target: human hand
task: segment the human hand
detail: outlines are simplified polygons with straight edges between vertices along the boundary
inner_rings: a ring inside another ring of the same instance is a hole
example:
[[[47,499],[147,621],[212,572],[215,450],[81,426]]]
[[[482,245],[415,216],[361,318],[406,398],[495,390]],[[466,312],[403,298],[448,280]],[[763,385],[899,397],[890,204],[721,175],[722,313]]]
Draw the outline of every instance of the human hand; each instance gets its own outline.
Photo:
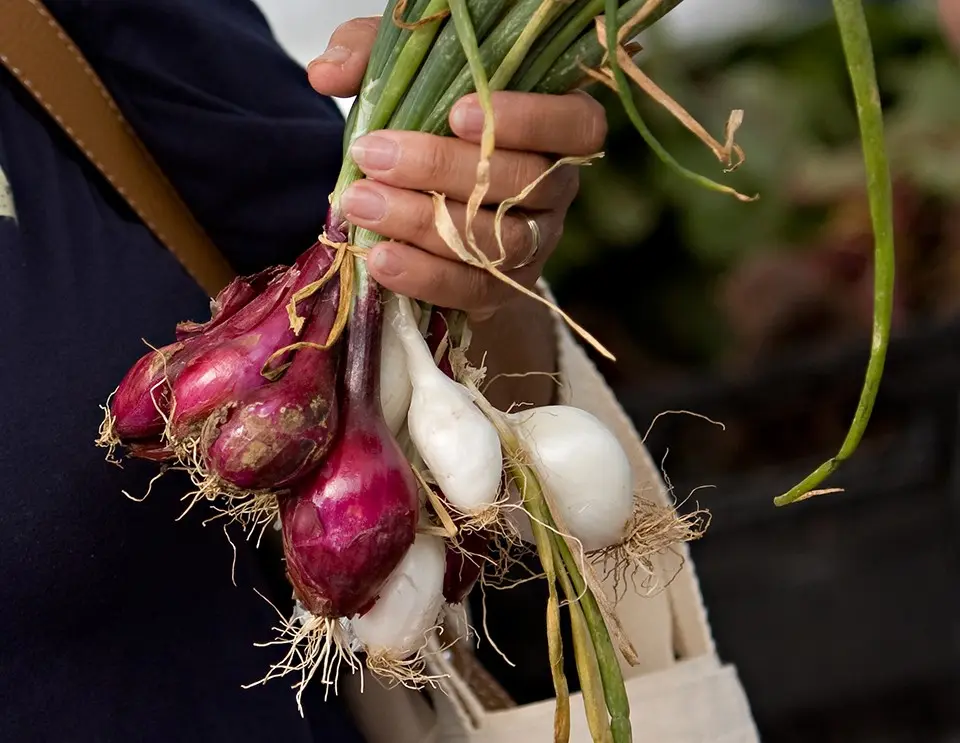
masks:
[[[940,22],[944,32],[949,42],[953,45],[955,49],[960,49],[960,1],[956,0],[938,0],[938,5]]]
[[[356,139],[350,152],[367,178],[349,187],[340,204],[349,222],[387,237],[367,256],[370,274],[387,289],[440,306],[468,311],[475,319],[488,318],[515,295],[515,290],[481,269],[462,263],[447,246],[435,228],[430,191],[446,194],[450,214],[463,234],[467,201],[474,186],[479,158],[483,113],[474,94],[461,99],[451,110],[450,123],[454,137],[441,137],[418,132],[380,131]],[[497,204],[516,195],[543,174],[558,157],[591,155],[602,148],[607,129],[603,106],[582,92],[561,96],[501,92],[493,94],[497,149],[491,160],[491,182],[484,205],[473,225],[479,248],[492,259],[500,255],[494,232],[494,215]],[[502,231],[507,256],[501,268],[520,284],[532,289],[561,237],[565,215],[579,188],[577,168],[560,168],[543,180],[521,205],[506,214]],[[345,23],[333,33],[327,51],[308,66],[309,83],[321,94],[337,97],[357,95],[380,19],[363,17]],[[527,222],[528,217],[536,223],[536,231]]]

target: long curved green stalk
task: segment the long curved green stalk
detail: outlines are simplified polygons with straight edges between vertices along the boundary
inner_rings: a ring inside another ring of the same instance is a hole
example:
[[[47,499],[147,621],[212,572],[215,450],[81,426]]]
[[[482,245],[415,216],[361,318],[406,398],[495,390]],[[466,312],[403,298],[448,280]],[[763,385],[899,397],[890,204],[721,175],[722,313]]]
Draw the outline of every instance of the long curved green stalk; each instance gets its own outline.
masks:
[[[791,490],[775,499],[776,506],[784,506],[817,494],[817,487],[855,452],[869,423],[883,373],[891,328],[895,274],[895,252],[891,179],[884,140],[883,117],[868,26],[860,0],[832,0],[855,99],[866,170],[870,209],[875,241],[874,317],[870,357],[860,398],[851,426],[837,455],[827,461]]]
[[[632,87],[618,60],[617,50],[619,46],[618,39],[619,26],[617,20],[618,0],[604,0],[606,4],[605,21],[605,33],[607,48],[611,51],[607,58],[607,63],[614,79],[616,92],[631,122],[649,147],[665,165],[682,177],[708,190],[731,195],[742,200],[748,200],[731,187],[716,182],[681,165],[655,137],[645,122],[636,105]]]

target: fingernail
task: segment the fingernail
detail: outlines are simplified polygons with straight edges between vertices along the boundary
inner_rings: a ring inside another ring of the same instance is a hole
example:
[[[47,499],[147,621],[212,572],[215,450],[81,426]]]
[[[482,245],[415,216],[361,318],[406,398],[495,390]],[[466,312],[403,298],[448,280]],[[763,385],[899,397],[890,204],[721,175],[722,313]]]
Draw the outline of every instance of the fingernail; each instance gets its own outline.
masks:
[[[367,221],[379,221],[386,214],[386,202],[383,196],[375,190],[362,185],[353,185],[344,194],[341,201],[341,205],[347,217],[351,217]]]
[[[309,63],[308,67],[317,64],[330,64],[343,65],[352,55],[352,51],[345,47],[335,46],[328,49]]]
[[[393,141],[382,136],[368,135],[357,140],[351,147],[351,155],[361,168],[384,171],[395,166],[399,158],[399,146]]]
[[[482,109],[476,102],[463,102],[455,106],[451,114],[451,125],[458,135],[476,135],[481,134],[483,130],[485,117]]]
[[[402,261],[391,251],[385,248],[381,248],[374,251],[370,257],[370,259],[376,272],[380,275],[390,277],[399,275],[403,270]]]

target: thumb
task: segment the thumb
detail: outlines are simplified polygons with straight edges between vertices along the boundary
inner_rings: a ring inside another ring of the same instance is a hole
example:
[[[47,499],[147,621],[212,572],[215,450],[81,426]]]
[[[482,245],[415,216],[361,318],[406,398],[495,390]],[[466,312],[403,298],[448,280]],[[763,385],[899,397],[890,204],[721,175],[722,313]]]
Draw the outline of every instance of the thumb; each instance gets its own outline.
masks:
[[[332,35],[326,51],[307,65],[308,80],[313,88],[320,94],[337,97],[349,97],[357,94],[363,78],[380,21],[379,17],[354,19],[339,26]]]
[[[957,0],[939,0],[938,4],[940,21],[942,29],[950,44],[952,44],[955,50],[960,51],[960,2]]]

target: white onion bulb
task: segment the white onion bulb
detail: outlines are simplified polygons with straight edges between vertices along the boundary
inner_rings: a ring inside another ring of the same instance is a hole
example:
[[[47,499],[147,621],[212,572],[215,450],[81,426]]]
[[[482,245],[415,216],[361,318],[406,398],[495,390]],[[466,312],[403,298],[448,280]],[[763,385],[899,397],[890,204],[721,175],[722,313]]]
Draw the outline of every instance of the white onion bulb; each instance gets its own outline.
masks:
[[[544,488],[559,511],[558,515],[573,537],[580,541],[587,552],[617,545],[624,539],[634,506],[632,469],[628,458],[615,435],[593,415],[577,407],[557,405],[530,409],[510,415],[509,419]]]
[[[397,311],[396,302],[388,302],[385,308],[381,346],[380,377],[380,401],[384,419],[391,432],[395,435],[401,430],[406,419],[412,395],[412,387],[407,366],[403,345],[394,327],[393,318]]]
[[[502,454],[499,436],[494,426],[474,403],[470,392],[462,385],[446,376],[437,366],[424,339],[413,322],[408,298],[397,297],[398,310],[392,320],[404,348],[413,391],[407,416],[407,427],[410,437],[445,497],[456,509],[468,514],[477,514],[492,506],[498,498],[502,469]]]
[[[363,616],[351,620],[350,624],[355,637],[369,654],[400,661],[425,645],[427,632],[436,625],[443,605],[443,582],[445,570],[445,549],[442,539],[431,535],[418,534],[413,544],[385,584],[374,606]]]

